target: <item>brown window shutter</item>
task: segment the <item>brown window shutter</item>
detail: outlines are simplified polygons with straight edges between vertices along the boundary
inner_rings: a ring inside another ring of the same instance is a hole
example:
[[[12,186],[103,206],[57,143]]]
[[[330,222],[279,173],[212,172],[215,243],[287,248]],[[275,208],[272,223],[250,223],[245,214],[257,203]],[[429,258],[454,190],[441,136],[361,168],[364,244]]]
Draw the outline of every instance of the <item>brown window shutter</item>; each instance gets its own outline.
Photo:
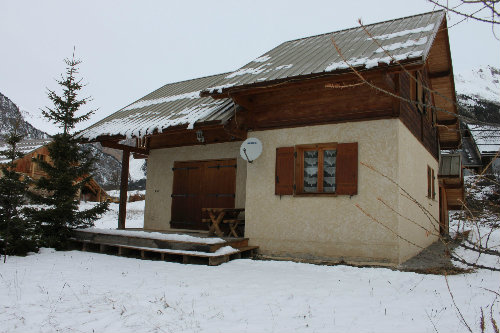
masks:
[[[282,147],[276,149],[276,164],[275,187],[275,195],[293,195],[294,191],[293,187],[294,183],[294,147]]]
[[[432,199],[435,199],[436,195],[435,186],[435,178],[434,169],[431,169],[432,173],[431,181],[432,183]]]
[[[338,144],[337,149],[336,181],[337,184],[336,193],[340,195],[353,195],[357,194],[358,165],[358,142],[354,143],[346,143]]]
[[[427,166],[427,180],[428,190],[427,197],[430,198],[431,198],[432,194],[432,184],[431,186],[432,179],[431,170],[430,166]]]

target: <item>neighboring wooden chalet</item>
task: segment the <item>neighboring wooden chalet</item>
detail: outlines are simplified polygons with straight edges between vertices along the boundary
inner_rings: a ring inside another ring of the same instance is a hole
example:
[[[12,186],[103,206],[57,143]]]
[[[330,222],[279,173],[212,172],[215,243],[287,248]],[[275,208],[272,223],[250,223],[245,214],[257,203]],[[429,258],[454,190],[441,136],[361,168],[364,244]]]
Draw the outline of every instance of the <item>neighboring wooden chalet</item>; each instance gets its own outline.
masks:
[[[455,91],[445,12],[438,11],[365,26],[367,32],[361,27],[285,42],[234,72],[168,84],[93,125],[82,132],[82,139],[123,150],[123,161],[127,161],[130,153],[148,158],[147,186],[144,228],[150,230],[207,229],[201,209],[210,207],[245,208],[245,235],[252,245],[258,245],[263,256],[396,265],[410,258],[438,239],[439,232],[447,233],[447,209],[458,206],[460,200],[450,193],[449,182],[462,184],[462,173],[450,173],[448,181],[437,181],[441,149],[458,149],[461,142],[455,99]],[[240,145],[247,138],[258,138],[263,144],[262,155],[250,163],[241,158]],[[125,197],[128,169],[124,162],[119,227],[125,228]],[[121,140],[136,137],[136,147],[124,145]]]
[[[461,151],[462,157],[464,160],[463,165],[472,174],[479,174],[483,172],[492,173],[500,174],[500,135],[498,128],[490,126],[465,124],[461,124],[463,136],[463,145]]]
[[[50,162],[49,152],[47,146],[53,140],[49,139],[25,139],[18,143],[17,147],[19,151],[24,154],[24,156],[16,160],[16,171],[33,179],[38,179],[45,175],[37,163],[38,160],[41,160]],[[82,190],[80,194],[80,200],[89,201],[96,201],[98,202],[107,200],[107,194],[93,178]],[[0,164],[4,164],[9,162],[9,160],[3,157],[0,160]],[[6,145],[0,142],[0,149],[4,150],[8,149]]]

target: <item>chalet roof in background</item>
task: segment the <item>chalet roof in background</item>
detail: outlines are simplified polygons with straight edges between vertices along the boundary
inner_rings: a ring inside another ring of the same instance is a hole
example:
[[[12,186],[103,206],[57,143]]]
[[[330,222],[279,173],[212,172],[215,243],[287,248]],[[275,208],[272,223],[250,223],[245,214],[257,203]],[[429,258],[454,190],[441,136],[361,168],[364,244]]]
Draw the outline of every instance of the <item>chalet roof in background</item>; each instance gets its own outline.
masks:
[[[461,177],[461,155],[458,153],[452,154],[441,155],[441,160],[440,158],[438,177]]]
[[[467,124],[469,130],[482,156],[483,155],[493,155],[499,152],[500,146],[500,131],[498,127],[489,126],[481,125],[475,125]]]
[[[128,137],[140,137],[151,134],[155,131],[161,131],[169,127],[180,125],[185,125],[189,128],[193,128],[194,124],[214,121],[223,123],[231,117],[234,104],[230,99],[215,100],[210,97],[200,97],[200,91],[214,84],[227,74],[221,74],[179,82],[167,84],[82,131],[79,136],[89,140],[93,140],[100,136],[113,136],[118,135]]]
[[[52,141],[52,139],[26,139],[21,141],[17,144],[17,148],[18,152],[25,154],[26,154],[30,153],[39,148],[45,145],[46,145]],[[7,144],[6,142],[0,141],[0,151],[8,150],[10,148]],[[8,163],[9,159],[2,155],[0,155],[0,164]]]
[[[427,13],[364,26],[373,37],[367,34],[362,27],[358,27],[290,41],[284,43],[280,45],[237,70],[224,76],[217,84],[203,91],[203,93],[216,94],[231,88],[267,82],[279,81],[290,78],[336,71],[349,68],[337,51],[332,42],[333,38],[350,65],[357,68],[372,68],[380,65],[393,63],[393,59],[383,51],[389,51],[393,58],[399,61],[425,61],[440,25],[445,15],[443,11]]]

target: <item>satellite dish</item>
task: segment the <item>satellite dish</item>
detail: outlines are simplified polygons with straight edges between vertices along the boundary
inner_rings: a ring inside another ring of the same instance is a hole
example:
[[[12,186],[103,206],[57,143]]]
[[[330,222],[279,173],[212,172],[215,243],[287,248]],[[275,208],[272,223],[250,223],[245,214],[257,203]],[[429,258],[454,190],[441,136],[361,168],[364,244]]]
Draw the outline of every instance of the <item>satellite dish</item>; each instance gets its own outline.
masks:
[[[250,163],[251,163],[261,155],[262,151],[262,144],[260,140],[256,138],[247,138],[242,144],[240,148],[240,154],[242,158]]]

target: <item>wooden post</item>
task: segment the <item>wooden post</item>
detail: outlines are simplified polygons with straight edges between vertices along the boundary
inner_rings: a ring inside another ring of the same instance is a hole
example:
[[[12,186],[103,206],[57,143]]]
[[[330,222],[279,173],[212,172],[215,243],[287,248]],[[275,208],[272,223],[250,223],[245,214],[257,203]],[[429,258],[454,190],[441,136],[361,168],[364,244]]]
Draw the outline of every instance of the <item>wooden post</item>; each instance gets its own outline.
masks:
[[[126,211],[128,185],[129,163],[130,151],[128,150],[123,150],[122,161],[121,179],[120,188],[120,199],[119,208],[118,225],[118,229],[125,229]]]

